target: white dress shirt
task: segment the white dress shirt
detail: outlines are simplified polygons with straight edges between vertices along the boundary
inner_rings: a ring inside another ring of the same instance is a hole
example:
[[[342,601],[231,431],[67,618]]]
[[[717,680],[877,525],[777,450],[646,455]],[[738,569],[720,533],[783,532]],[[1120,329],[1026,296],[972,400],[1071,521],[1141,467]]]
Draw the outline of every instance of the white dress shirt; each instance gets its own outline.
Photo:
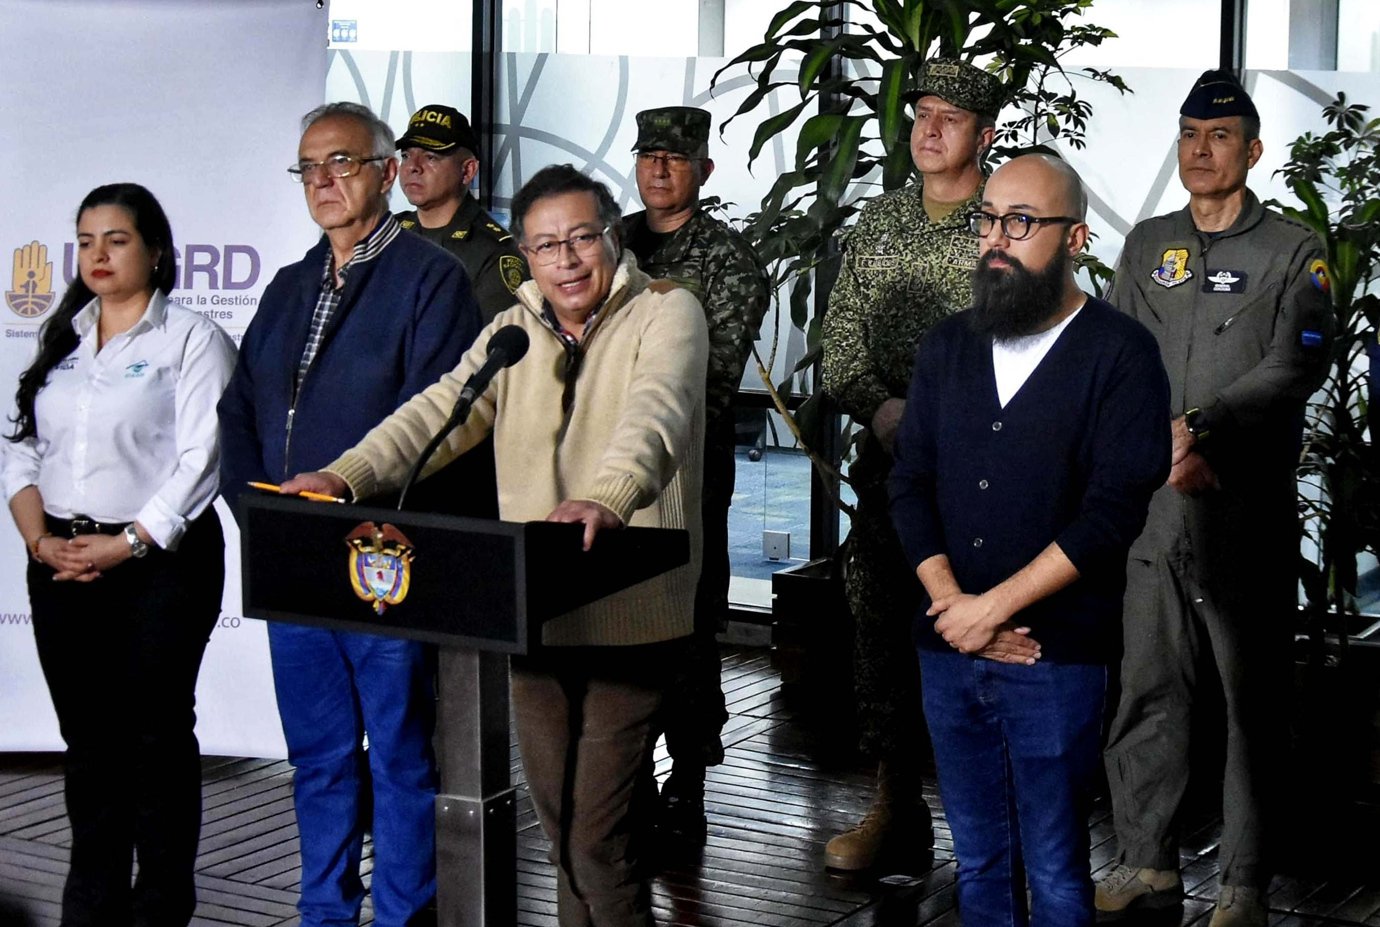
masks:
[[[1004,408],[1038,366],[1061,334],[1080,310],[1081,306],[1047,331],[1005,340],[993,340],[992,357],[999,403]]]
[[[10,498],[29,485],[38,486],[46,513],[66,520],[82,514],[100,523],[119,524],[138,521],[161,548],[174,550],[187,527],[213,500],[218,489],[219,439],[216,406],[233,370],[236,348],[227,334],[212,321],[168,301],[156,290],[144,314],[130,329],[112,338],[98,351],[99,298],[86,305],[72,320],[81,344],[51,370],[35,401],[36,436],[19,443],[6,442],[3,476],[4,492]]]

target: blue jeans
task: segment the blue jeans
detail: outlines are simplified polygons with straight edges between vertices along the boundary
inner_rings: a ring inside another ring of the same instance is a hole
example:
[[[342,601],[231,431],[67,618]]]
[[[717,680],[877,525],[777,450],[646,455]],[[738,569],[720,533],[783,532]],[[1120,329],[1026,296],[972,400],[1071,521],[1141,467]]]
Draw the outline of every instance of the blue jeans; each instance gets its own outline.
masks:
[[[361,738],[367,732],[374,799],[373,827],[374,861],[371,888],[376,926],[403,927],[435,896],[435,815],[436,773],[431,738],[434,727],[433,662],[425,645],[381,636],[341,632],[274,622],[269,625],[270,650],[279,710],[294,774],[294,800],[299,830],[302,867],[300,910],[302,927],[347,927],[357,924],[364,893],[359,874],[364,822],[360,818]]]
[[[973,927],[1025,927],[1078,927],[1095,923],[1089,852],[1088,816],[1092,781],[1100,760],[1100,739],[1108,675],[1105,666],[1043,662],[1033,666],[1003,664],[979,658],[921,648],[920,656],[924,709],[934,748],[941,796],[952,832],[957,859],[958,901],[962,922]]]

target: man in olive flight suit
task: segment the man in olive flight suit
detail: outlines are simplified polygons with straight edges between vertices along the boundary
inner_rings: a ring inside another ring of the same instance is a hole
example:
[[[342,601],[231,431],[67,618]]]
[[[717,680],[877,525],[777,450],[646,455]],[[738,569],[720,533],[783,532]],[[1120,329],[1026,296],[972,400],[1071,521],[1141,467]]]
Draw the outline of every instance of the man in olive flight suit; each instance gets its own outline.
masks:
[[[735,476],[733,400],[771,296],[767,276],[751,247],[740,235],[700,206],[699,191],[715,167],[707,152],[711,118],[706,110],[676,105],[637,113],[636,180],[645,210],[624,217],[625,242],[649,276],[669,279],[692,291],[702,303],[708,325],[710,348],[706,387],[706,427],[702,506],[703,567],[696,594],[695,623],[683,678],[671,688],[663,718],[673,768],[661,792],[660,831],[666,836],[692,846],[704,843],[706,832],[703,796],[705,769],[723,760],[720,732],[728,717],[720,681],[720,663],[715,635],[727,617],[729,570],[727,523]]]
[[[870,200],[847,237],[841,272],[831,294],[823,326],[823,387],[866,432],[850,474],[859,501],[851,535],[845,587],[856,625],[855,685],[863,753],[878,761],[878,788],[870,811],[860,825],[830,840],[825,850],[828,867],[847,870],[869,869],[893,837],[911,847],[929,847],[933,839],[929,810],[920,792],[920,767],[926,752],[917,663],[910,637],[910,621],[923,592],[903,553],[889,518],[886,481],[892,465],[891,446],[904,406],[917,341],[933,322],[971,305],[971,276],[978,262],[978,239],[968,231],[968,213],[979,206],[984,179],[980,161],[990,145],[1005,93],[999,78],[962,61],[935,59],[926,63],[916,95],[910,154],[921,176],[912,184]]]
[[[1190,196],[1187,208],[1139,223],[1126,239],[1109,299],[1155,334],[1170,377],[1174,463],[1168,483],[1155,494],[1145,530],[1129,553],[1120,700],[1105,754],[1119,846],[1118,865],[1097,884],[1096,905],[1103,921],[1139,910],[1174,907],[1182,901],[1176,820],[1188,781],[1192,707],[1205,688],[1221,686],[1227,713],[1219,896],[1211,926],[1264,925],[1275,821],[1270,804],[1287,745],[1287,721],[1280,693],[1288,689],[1299,550],[1296,473],[1305,402],[1325,378],[1335,323],[1321,244],[1310,230],[1263,206],[1246,185],[1247,172],[1260,158],[1259,115],[1248,94],[1228,71],[1206,71],[1179,110],[1178,173]]]
[[[429,105],[412,115],[407,131],[395,144],[401,155],[399,174],[402,191],[415,210],[396,214],[401,226],[448,250],[463,263],[485,324],[514,303],[516,289],[530,274],[512,236],[488,214],[468,191],[479,169],[477,137],[465,116],[449,106]]]

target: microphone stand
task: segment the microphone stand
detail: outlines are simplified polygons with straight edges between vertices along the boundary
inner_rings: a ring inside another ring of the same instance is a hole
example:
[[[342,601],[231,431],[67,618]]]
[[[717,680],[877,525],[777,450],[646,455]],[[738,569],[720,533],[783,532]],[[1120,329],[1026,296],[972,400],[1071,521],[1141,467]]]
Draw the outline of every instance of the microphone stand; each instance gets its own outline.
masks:
[[[424,448],[409,472],[402,486],[396,508],[397,511],[403,511],[407,493],[418,478],[426,463],[450,433],[467,420],[473,401],[469,396],[462,394],[450,416],[439,431],[433,436]]]

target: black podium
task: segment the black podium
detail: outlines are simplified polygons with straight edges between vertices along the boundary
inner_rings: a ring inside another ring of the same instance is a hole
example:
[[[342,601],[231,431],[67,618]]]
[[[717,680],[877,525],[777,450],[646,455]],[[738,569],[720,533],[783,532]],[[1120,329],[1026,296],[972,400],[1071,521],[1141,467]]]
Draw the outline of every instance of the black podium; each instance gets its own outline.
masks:
[[[600,533],[591,551],[581,551],[582,526],[541,522],[522,524],[249,494],[241,496],[240,516],[244,614],[250,617],[425,640],[440,645],[438,751],[441,782],[437,802],[438,921],[442,927],[481,925],[505,927],[516,922],[514,791],[509,774],[510,739],[507,655],[525,653],[539,641],[543,622],[688,562],[689,544],[687,532],[639,527]]]

